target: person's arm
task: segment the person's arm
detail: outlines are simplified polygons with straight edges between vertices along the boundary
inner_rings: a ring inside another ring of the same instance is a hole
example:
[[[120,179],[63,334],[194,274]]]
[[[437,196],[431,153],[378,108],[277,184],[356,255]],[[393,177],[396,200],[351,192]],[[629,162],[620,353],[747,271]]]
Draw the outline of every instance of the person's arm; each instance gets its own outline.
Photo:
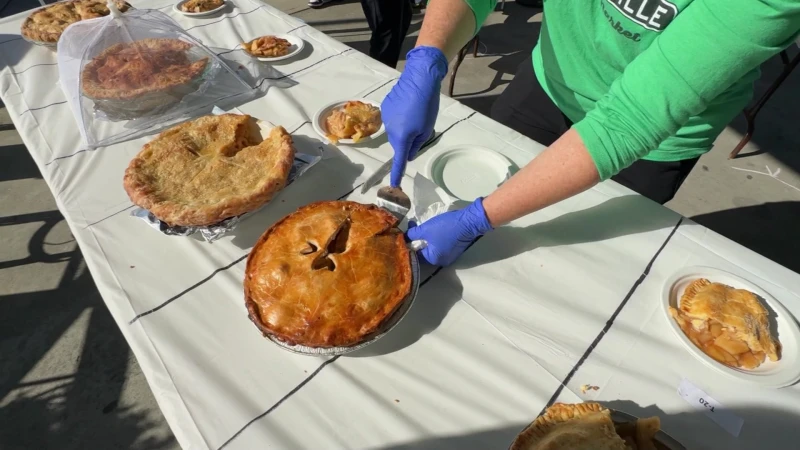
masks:
[[[459,51],[476,33],[496,4],[496,0],[431,0],[426,10],[422,26],[416,43],[416,47],[425,46],[434,47],[440,49],[449,61],[454,58]]]
[[[496,227],[586,190],[599,181],[609,178],[645,155],[678,130],[690,117],[703,111],[711,101],[750,71],[793,42],[800,28],[800,3],[796,0],[704,0],[694,2],[674,20],[652,45],[635,59],[612,85],[610,90],[580,122],[505,184],[485,199],[483,203],[491,224]]]
[[[498,227],[534,211],[541,209],[577,194],[595,185],[599,180],[598,172],[590,155],[578,134],[574,130],[570,130],[545,150],[494,192],[482,200],[488,220],[493,227]]]
[[[800,30],[800,2],[796,0],[697,0],[686,7],[651,45],[626,67],[622,76],[613,83],[608,93],[596,103],[596,107],[573,127],[581,137],[597,167],[601,179],[609,178],[659,146],[665,139],[674,134],[693,116],[705,110],[712,101],[748,73],[792,43]]]

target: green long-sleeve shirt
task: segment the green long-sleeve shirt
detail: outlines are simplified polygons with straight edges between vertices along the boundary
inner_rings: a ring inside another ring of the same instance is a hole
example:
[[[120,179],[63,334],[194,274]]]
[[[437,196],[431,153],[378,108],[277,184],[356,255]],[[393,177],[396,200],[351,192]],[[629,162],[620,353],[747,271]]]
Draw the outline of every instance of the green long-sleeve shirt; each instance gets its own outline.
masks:
[[[545,0],[543,21],[539,41],[533,52],[533,66],[539,81],[552,100],[574,124],[595,163],[601,179],[607,179],[641,158],[657,161],[676,161],[696,157],[708,151],[721,131],[748,103],[762,63],[792,43],[800,31],[800,0]],[[465,0],[475,15],[479,27],[494,7],[495,0]]]

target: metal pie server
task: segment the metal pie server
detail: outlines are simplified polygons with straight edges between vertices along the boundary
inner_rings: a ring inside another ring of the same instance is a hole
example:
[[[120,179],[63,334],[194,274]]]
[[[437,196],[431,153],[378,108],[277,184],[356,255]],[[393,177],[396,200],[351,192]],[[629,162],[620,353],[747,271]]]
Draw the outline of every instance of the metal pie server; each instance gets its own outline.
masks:
[[[363,194],[373,187],[379,184],[387,174],[391,171],[393,160],[389,159],[376,170],[363,184],[360,192]],[[441,135],[434,131],[431,136],[431,138],[426,141],[420,149],[414,159],[418,157],[432,145]]]

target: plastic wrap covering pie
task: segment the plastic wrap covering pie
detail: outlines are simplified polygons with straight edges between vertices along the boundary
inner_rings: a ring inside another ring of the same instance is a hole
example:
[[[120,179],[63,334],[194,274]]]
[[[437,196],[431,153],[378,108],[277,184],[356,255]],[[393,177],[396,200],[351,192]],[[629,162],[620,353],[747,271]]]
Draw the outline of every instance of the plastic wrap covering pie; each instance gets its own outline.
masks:
[[[106,0],[77,0],[56,3],[37,10],[30,14],[23,23],[21,27],[21,35],[28,39],[46,43],[56,43],[65,29],[74,22],[110,15],[110,11],[106,5]],[[130,5],[122,1],[116,1],[117,8],[122,12],[129,9]]]
[[[509,450],[653,450],[658,448],[654,440],[660,429],[660,420],[657,416],[626,423],[614,423],[611,418],[611,411],[597,403],[565,404],[557,403],[550,407],[530,425],[520,433],[512,444]]]
[[[286,55],[290,52],[291,44],[288,40],[273,36],[262,36],[251,41],[242,43],[243,48],[250,54],[257,57],[278,57]]]
[[[772,361],[779,360],[780,343],[771,336],[767,311],[756,295],[747,290],[737,289],[718,283],[713,283],[706,279],[698,279],[687,287],[680,301],[679,310],[670,306],[670,313],[688,338],[706,354],[719,362],[732,367],[747,369],[757,368],[768,358]]]
[[[246,305],[251,319],[261,331],[289,344],[311,347],[335,347],[356,345],[377,329],[398,307],[411,292],[412,275],[410,257],[402,232],[394,226],[398,220],[389,213],[375,206],[343,201],[331,201],[310,204],[283,218],[262,235],[248,257],[244,284]]]
[[[334,110],[326,119],[325,123],[327,128],[328,135],[328,139],[335,143],[342,139],[352,139],[356,142],[377,132],[380,128],[382,123],[380,109],[373,105],[358,101],[348,101],[342,108]]]
[[[202,226],[215,224],[227,218],[240,215],[256,209],[266,203],[285,185],[292,166],[295,152],[292,139],[283,127],[273,128],[266,139],[262,139],[255,121],[248,115],[225,114],[217,116],[207,116],[176,126],[161,133],[157,138],[145,145],[141,151],[130,163],[124,175],[124,187],[133,203],[149,211],[167,225]]]
[[[211,11],[220,7],[224,4],[224,0],[189,0],[181,4],[181,9],[183,12],[194,13],[199,13]]]
[[[202,74],[209,62],[208,57],[192,61],[187,52],[194,46],[190,43],[177,39],[145,39],[128,43],[117,44],[107,48],[85,65],[81,78],[81,87],[84,94],[90,98],[97,100],[134,100],[147,94],[170,95],[173,90],[193,83]],[[183,90],[180,97],[189,92]]]

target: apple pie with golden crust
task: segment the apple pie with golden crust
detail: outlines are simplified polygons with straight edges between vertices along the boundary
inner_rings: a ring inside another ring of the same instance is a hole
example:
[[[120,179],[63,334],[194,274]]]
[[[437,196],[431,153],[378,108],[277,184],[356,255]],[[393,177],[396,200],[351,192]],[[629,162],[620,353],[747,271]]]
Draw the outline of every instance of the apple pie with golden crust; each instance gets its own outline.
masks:
[[[734,368],[754,369],[761,365],[768,357],[771,362],[779,360],[780,343],[771,336],[767,311],[755,294],[743,289],[735,289],[720,283],[713,283],[706,279],[697,279],[687,287],[681,299],[678,309],[671,307],[669,312],[689,339],[706,354],[717,361]]]
[[[623,423],[612,422],[610,410],[597,403],[568,404],[555,403],[518,435],[509,450],[656,450],[655,437],[660,429],[660,421],[658,417],[639,419],[635,422]]]
[[[216,9],[220,7],[224,4],[224,0],[189,0],[181,4],[181,11],[189,13],[199,13],[211,11]]]
[[[362,139],[371,135],[378,131],[382,124],[381,113],[379,107],[359,101],[348,101],[343,107],[335,110],[326,118],[325,122],[327,129],[327,135],[328,139],[335,143],[342,139],[352,139],[357,143]]]
[[[152,38],[126,43],[115,44],[107,48],[85,65],[81,75],[81,87],[84,94],[95,100],[132,100],[147,94],[165,93],[193,82],[202,74],[209,62],[208,56],[192,62],[187,52],[194,46],[182,40],[165,38],[161,39]]]
[[[360,343],[394,313],[411,291],[412,275],[410,253],[405,244],[403,234],[396,226],[397,220],[392,214],[376,206],[346,201],[327,201],[309,204],[278,221],[260,237],[248,257],[244,282],[245,302],[250,318],[262,332],[289,344],[323,348],[354,345]]]
[[[292,45],[288,40],[274,36],[262,36],[247,42],[241,43],[246,52],[253,56],[271,58],[283,56],[288,54]]]
[[[263,141],[254,120],[248,115],[224,114],[216,116],[207,116],[178,125],[161,133],[157,138],[145,145],[141,151],[130,163],[124,175],[124,187],[133,203],[149,211],[159,219],[171,226],[206,226],[256,209],[266,203],[285,186],[292,166],[295,152],[292,139],[283,127],[275,127]]]
[[[21,27],[21,35],[31,40],[48,43],[56,43],[65,29],[73,23],[89,19],[106,16],[110,14],[105,0],[76,0],[60,2],[36,10],[27,17]],[[117,8],[122,12],[129,9],[130,5],[123,1],[116,1]]]

